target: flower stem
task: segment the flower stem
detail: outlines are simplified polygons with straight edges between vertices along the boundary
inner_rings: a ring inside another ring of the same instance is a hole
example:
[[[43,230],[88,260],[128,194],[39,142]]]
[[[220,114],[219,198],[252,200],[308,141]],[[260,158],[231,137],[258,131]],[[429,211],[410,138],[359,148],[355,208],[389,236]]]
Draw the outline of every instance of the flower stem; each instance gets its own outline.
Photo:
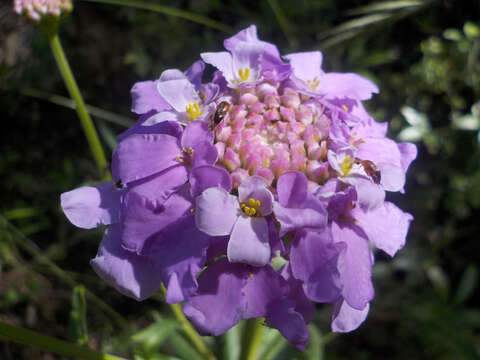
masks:
[[[261,342],[263,329],[262,324],[263,320],[260,318],[255,319],[250,319],[246,321],[246,325],[244,330],[242,348],[241,353],[240,360],[255,360],[257,356],[257,351],[259,346]]]
[[[17,343],[37,347],[45,351],[69,357],[70,358],[79,358],[89,360],[124,360],[123,358],[94,351],[86,347],[64,341],[29,330],[0,322],[0,337]]]
[[[58,67],[68,91],[71,97],[74,101],[76,105],[76,110],[89,145],[90,149],[101,175],[105,180],[111,178],[107,168],[107,162],[100,141],[93,123],[87,110],[82,96],[76,82],[60,42],[58,34],[53,35],[49,35],[49,39],[50,45]]]
[[[213,354],[205,344],[198,333],[195,329],[190,323],[185,316],[182,311],[181,307],[178,303],[176,304],[169,304],[170,307],[175,317],[180,323],[183,330],[185,334],[190,340],[199,352],[201,354],[208,360],[215,360],[215,356]],[[162,290],[165,297],[166,294],[166,289],[162,284]]]

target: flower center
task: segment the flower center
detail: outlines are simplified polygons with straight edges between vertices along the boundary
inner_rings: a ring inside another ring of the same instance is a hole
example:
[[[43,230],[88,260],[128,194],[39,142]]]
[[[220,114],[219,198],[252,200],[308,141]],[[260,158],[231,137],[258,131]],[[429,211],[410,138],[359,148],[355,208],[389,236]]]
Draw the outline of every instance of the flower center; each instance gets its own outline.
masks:
[[[307,83],[309,87],[312,91],[316,90],[316,89],[319,85],[320,84],[320,80],[316,77],[315,76],[313,80],[307,80]]]
[[[248,203],[241,202],[240,206],[241,208],[246,215],[250,217],[260,217],[262,216],[259,208],[261,206],[261,202],[260,201],[253,198],[249,198]]]
[[[194,120],[199,117],[202,113],[202,112],[198,103],[198,102],[192,103],[194,102],[189,102],[189,103],[186,107],[186,112],[188,116],[189,117],[188,122],[190,122]]]
[[[348,175],[353,167],[354,161],[348,154],[344,159],[340,166],[342,172],[341,177],[349,176]]]
[[[249,79],[251,71],[249,67],[246,67],[246,68],[238,70],[238,74],[240,81],[247,81]]]
[[[192,166],[193,164],[194,149],[191,147],[187,147],[189,148],[182,148],[182,154],[177,156],[176,155],[176,160],[186,166]]]
[[[331,121],[326,108],[318,101],[290,88],[282,88],[277,84],[264,81],[254,86],[230,90],[231,99],[228,113],[215,128],[215,142],[219,155],[219,164],[226,168],[232,175],[234,189],[247,177],[253,175],[262,176],[270,184],[286,171],[293,170],[303,171],[312,182],[324,182],[328,177],[328,165],[326,161],[327,141]],[[246,68],[240,75],[245,77],[248,72]]]

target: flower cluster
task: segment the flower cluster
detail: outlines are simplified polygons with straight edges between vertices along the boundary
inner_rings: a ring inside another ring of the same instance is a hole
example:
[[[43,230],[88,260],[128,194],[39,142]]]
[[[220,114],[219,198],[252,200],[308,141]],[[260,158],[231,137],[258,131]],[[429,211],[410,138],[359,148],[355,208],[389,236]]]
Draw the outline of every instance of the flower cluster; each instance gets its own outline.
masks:
[[[333,304],[332,330],[346,333],[358,327],[366,318],[374,292],[371,277],[374,255],[370,244],[392,256],[403,246],[412,216],[385,200],[385,191],[403,192],[406,170],[417,155],[414,144],[396,142],[386,137],[387,124],[374,121],[361,104],[379,90],[370,80],[353,73],[329,73],[322,70],[321,52],[296,53],[282,56],[274,45],[258,39],[254,25],[224,41],[226,51],[206,53],[185,72],[174,69],[164,71],[158,80],[138,82],[132,87],[133,111],[140,116],[136,124],[119,136],[119,144],[113,155],[112,168],[114,182],[84,187],[62,194],[61,205],[72,224],[84,228],[108,225],[97,255],[91,262],[97,274],[125,295],[141,300],[154,294],[163,283],[166,288],[166,301],[172,303],[184,301],[183,311],[202,334],[220,335],[243,319],[262,317],[268,326],[276,328],[298,348],[304,349],[309,337],[307,323],[312,320],[315,302]],[[201,82],[206,63],[218,69],[209,83]]]
[[[30,19],[34,21],[40,21],[42,17],[49,15],[52,16],[59,17],[63,14],[72,12],[73,6],[71,0],[14,0],[14,9],[19,15],[24,14]]]

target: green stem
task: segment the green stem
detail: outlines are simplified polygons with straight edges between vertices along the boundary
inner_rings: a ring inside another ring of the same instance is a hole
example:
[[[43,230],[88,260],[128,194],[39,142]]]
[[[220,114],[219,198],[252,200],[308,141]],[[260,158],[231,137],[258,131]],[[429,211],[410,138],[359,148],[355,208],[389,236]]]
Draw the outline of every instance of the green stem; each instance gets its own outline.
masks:
[[[59,39],[58,34],[49,36],[49,40],[52,51],[65,84],[72,99],[75,101],[77,114],[79,118],[89,145],[92,154],[102,177],[109,180],[110,176],[107,167],[107,162],[100,141],[81,94],[67,60]]]
[[[180,322],[182,329],[186,335],[197,349],[206,359],[211,360],[215,360],[215,356],[213,354],[205,344],[195,329],[187,319],[183,313],[181,307],[178,303],[176,304],[169,304],[170,307],[176,319]],[[165,298],[166,292],[166,288],[162,284],[162,290]]]
[[[257,351],[259,346],[261,342],[263,329],[262,324],[263,320],[260,318],[255,319],[250,319],[246,321],[243,338],[242,348],[240,358],[240,360],[255,360],[257,356]]]
[[[73,358],[80,358],[90,360],[125,360],[125,359],[112,355],[101,353],[79,345],[61,340],[19,327],[0,322],[0,337],[17,343],[37,347],[45,351]]]

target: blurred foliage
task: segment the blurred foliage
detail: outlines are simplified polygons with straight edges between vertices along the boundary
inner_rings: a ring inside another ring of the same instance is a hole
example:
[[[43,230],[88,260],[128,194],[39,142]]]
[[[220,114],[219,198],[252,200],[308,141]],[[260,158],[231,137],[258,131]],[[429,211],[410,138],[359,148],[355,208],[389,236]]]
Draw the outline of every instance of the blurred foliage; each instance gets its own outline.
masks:
[[[376,296],[368,319],[355,333],[329,336],[331,306],[318,306],[308,350],[302,354],[286,343],[278,333],[265,327],[260,359],[384,359],[386,353],[390,359],[480,359],[480,297],[478,281],[480,214],[480,3],[467,1],[426,1],[296,0],[228,1],[210,0],[142,1],[151,9],[140,9],[137,1],[76,1],[74,14],[62,25],[61,38],[84,97],[97,124],[105,149],[111,151],[115,145],[115,137],[131,119],[129,91],[134,82],[158,77],[165,68],[187,68],[204,51],[220,51],[224,37],[230,35],[208,25],[210,19],[235,32],[254,22],[262,39],[276,43],[282,53],[322,49],[325,68],[329,71],[357,72],[373,78],[382,91],[367,105],[378,121],[390,121],[390,135],[401,141],[415,141],[420,152],[408,175],[406,194],[388,194],[391,199],[415,216],[406,247],[393,260],[378,252],[374,272]],[[94,348],[136,359],[190,359],[201,358],[159,297],[139,303],[124,297],[98,279],[87,263],[95,254],[103,230],[78,231],[60,214],[59,193],[96,180],[96,171],[81,130],[52,57],[45,37],[12,11],[10,2],[0,3],[0,103],[4,127],[0,133],[0,215],[0,320],[65,339],[75,340]],[[240,351],[242,324],[217,339],[206,338],[207,345],[226,359],[236,359]],[[57,359],[34,349],[1,342],[0,359]],[[95,293],[125,319],[118,319],[84,296],[76,283]],[[157,10],[164,7],[180,11],[181,16]],[[48,259],[63,269],[61,274],[42,259]]]

